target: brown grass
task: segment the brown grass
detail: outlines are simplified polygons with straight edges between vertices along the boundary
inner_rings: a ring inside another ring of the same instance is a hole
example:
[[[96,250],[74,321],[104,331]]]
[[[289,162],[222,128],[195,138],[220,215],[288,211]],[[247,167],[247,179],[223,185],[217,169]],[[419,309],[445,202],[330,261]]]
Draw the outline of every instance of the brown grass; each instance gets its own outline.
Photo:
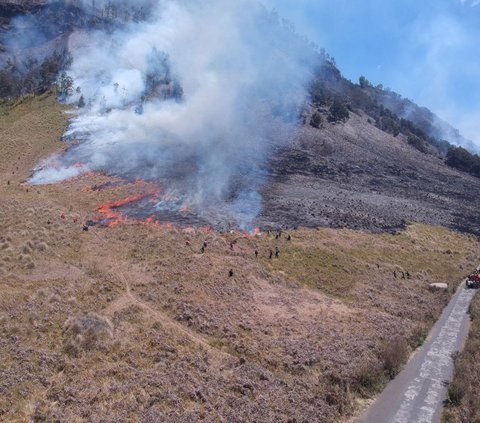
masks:
[[[29,187],[17,184],[48,152],[61,148],[58,141],[66,119],[52,97],[26,99],[1,118],[0,131],[13,141],[13,147],[6,145],[0,159],[0,172],[11,172],[12,164],[19,160],[18,181],[0,186],[0,346],[0,421],[90,421],[115,419],[125,421],[288,421],[334,422],[355,411],[358,399],[368,397],[382,388],[392,367],[397,371],[406,357],[387,353],[394,332],[408,349],[420,344],[450,295],[427,290],[429,282],[448,282],[452,287],[478,260],[478,243],[470,237],[439,228],[415,224],[399,235],[376,235],[347,230],[301,229],[291,232],[292,240],[271,236],[245,237],[233,234],[194,233],[140,226],[120,226],[110,229],[93,228],[88,232],[81,231],[83,222],[94,215],[97,205],[130,193],[135,187],[127,186],[94,193],[81,191],[84,187],[109,180],[103,175],[91,175],[54,186]],[[280,258],[268,259],[268,249],[280,248]],[[409,272],[410,279],[394,279],[393,272]],[[198,253],[204,239],[209,243],[204,255]],[[258,260],[254,254],[255,246],[261,251]],[[228,246],[236,238],[234,252]]]

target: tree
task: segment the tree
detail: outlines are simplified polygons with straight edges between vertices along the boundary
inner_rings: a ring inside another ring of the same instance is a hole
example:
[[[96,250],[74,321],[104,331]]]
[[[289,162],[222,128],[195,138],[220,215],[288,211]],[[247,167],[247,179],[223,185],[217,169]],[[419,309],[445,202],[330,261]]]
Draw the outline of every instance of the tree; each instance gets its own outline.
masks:
[[[61,96],[66,97],[72,95],[73,91],[73,79],[64,72],[62,72],[59,77],[57,83],[57,87]]]
[[[328,119],[329,122],[335,122],[344,121],[348,120],[349,116],[349,112],[348,109],[345,104],[340,101],[339,99],[335,99],[331,107],[330,107]]]
[[[364,77],[363,75],[359,77],[359,84],[361,88],[364,88],[371,87],[371,83],[367,80],[365,76]]]
[[[427,147],[424,141],[420,138],[415,135],[411,134],[408,137],[408,144],[423,153],[427,153],[428,151]]]
[[[470,173],[480,178],[480,156],[471,153],[465,149],[461,147],[450,146],[447,153],[446,158],[446,164],[459,170]]]
[[[322,122],[322,118],[320,114],[316,111],[315,111],[312,116],[310,120],[310,125],[315,128],[319,128],[321,126]]]

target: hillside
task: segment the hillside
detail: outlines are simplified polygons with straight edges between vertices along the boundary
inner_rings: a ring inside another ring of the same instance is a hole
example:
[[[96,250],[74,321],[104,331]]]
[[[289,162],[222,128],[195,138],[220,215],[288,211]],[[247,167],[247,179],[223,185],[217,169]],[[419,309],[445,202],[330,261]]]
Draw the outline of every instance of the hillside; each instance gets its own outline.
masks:
[[[445,156],[450,145],[439,136],[448,131],[457,134],[451,141],[460,142],[468,148],[473,147],[431,112],[392,92],[373,86],[365,79],[356,85],[345,79],[327,54],[321,50],[317,55],[318,64],[310,88],[311,104],[307,105],[303,113],[304,125],[288,145],[276,149],[269,162],[263,167],[269,181],[263,190],[263,207],[256,225],[265,227],[322,226],[345,227],[378,231],[402,228],[406,222],[423,222],[447,227],[476,234],[480,233],[477,198],[480,192],[480,179],[452,169],[445,165]],[[55,80],[56,76],[71,60],[65,53],[69,33],[76,28],[117,25],[121,10],[114,12],[107,7],[84,11],[73,2],[65,6],[60,1],[38,10],[38,1],[22,5],[28,8],[30,26],[41,19],[43,28],[49,28],[48,32],[42,29],[46,50],[39,47],[38,51],[57,51],[54,55],[23,72],[18,64],[13,72],[11,66],[0,73],[0,91],[13,93],[20,86],[22,91],[44,90]],[[299,47],[304,40],[296,39],[288,30],[282,32],[282,36]],[[17,10],[8,2],[2,2],[6,10]],[[462,158],[469,153],[465,151],[458,161],[449,161],[463,166]],[[61,17],[62,27],[52,22]],[[332,116],[332,111],[336,106],[338,111]],[[312,118],[319,120],[312,125]],[[480,159],[472,155],[473,161]]]
[[[94,217],[100,204],[149,189],[148,184],[107,185],[115,180],[95,172],[61,184],[34,187],[21,183],[39,159],[62,147],[59,140],[67,120],[53,96],[26,99],[5,109],[0,121],[2,149],[0,164],[2,171],[0,226],[1,234],[0,267],[0,348],[3,358],[0,363],[0,420],[5,421],[90,421],[94,420],[173,421],[273,421],[284,420],[336,422],[356,411],[396,373],[410,351],[420,344],[451,294],[429,291],[429,282],[457,282],[478,260],[478,244],[474,238],[438,227],[414,224],[398,234],[373,234],[345,229],[301,229],[285,231],[278,240],[275,232],[252,236],[137,224],[82,230],[83,222]],[[280,258],[268,259],[268,251],[280,248]],[[199,250],[204,241],[208,243],[204,253]]]
[[[291,146],[280,151],[271,161],[273,170],[272,183],[265,188],[265,206],[259,219],[260,224],[293,226],[298,225],[345,227],[381,231],[403,228],[406,222],[426,222],[480,235],[480,223],[478,215],[480,188],[480,179],[450,168],[436,155],[422,153],[408,144],[405,136],[393,137],[373,125],[369,116],[362,112],[353,112],[345,123],[325,123],[321,129],[305,125]]]
[[[453,147],[443,140],[445,131],[456,131],[438,120],[431,112],[362,79],[358,85],[345,79],[330,56],[298,35],[272,12],[260,11],[266,34],[262,42],[247,32],[240,48],[252,54],[254,67],[232,74],[244,61],[227,42],[227,56],[213,56],[211,63],[222,65],[212,73],[205,51],[195,62],[192,35],[188,30],[184,80],[198,71],[185,87],[208,87],[189,110],[193,90],[185,93],[168,54],[155,47],[147,51],[147,71],[126,78],[148,32],[149,0],[130,3],[58,1],[50,2],[0,0],[0,62],[0,234],[0,422],[120,422],[345,422],[365,408],[422,343],[461,279],[479,264],[480,178],[445,164]],[[304,68],[291,65],[290,72],[277,74],[267,58],[272,49],[282,64],[291,64],[288,52],[302,51],[294,60],[316,64],[297,81],[309,80],[308,90],[295,114],[286,105],[284,87]],[[64,70],[73,74],[72,53],[83,42],[87,56],[76,56],[79,63],[93,72],[80,74],[81,88]],[[126,34],[114,30],[138,22],[135,47],[121,44]],[[32,177],[42,171],[73,174],[34,185]],[[247,230],[226,217],[233,203],[247,219]],[[87,34],[104,35],[94,61],[87,55],[95,50]],[[274,102],[271,110],[248,97],[259,92]],[[192,205],[182,198],[182,189],[193,198],[205,194],[205,201]],[[448,291],[430,290],[432,282],[447,282]],[[202,47],[210,31],[194,31]],[[212,28],[214,50],[225,51]],[[36,42],[12,45],[13,35]],[[259,73],[263,76],[258,84],[242,85]],[[454,141],[472,147],[459,135]],[[127,65],[117,76],[124,58]],[[467,161],[478,156],[467,152]]]

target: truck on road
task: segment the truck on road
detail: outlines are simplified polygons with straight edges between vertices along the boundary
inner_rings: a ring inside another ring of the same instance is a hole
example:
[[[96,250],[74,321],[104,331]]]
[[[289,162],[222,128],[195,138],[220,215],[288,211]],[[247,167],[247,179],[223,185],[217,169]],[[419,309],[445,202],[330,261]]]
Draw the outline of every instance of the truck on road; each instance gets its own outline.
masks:
[[[471,274],[467,277],[466,284],[466,288],[471,289],[479,289],[480,287],[480,271],[477,270],[477,271]]]

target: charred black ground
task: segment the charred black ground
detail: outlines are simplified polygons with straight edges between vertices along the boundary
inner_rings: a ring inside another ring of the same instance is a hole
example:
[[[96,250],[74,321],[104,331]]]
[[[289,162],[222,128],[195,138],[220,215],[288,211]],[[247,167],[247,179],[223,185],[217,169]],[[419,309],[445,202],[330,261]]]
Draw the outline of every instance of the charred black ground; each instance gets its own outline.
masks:
[[[392,137],[368,122],[369,117],[361,112],[351,114],[346,123],[326,124],[321,130],[305,125],[296,140],[287,148],[277,151],[270,161],[271,177],[263,192],[264,206],[258,221],[259,226],[279,226],[288,227],[300,225],[310,227],[322,226],[343,227],[373,231],[394,231],[404,227],[405,223],[417,221],[444,226],[464,232],[480,235],[480,220],[478,212],[480,204],[480,179],[447,167],[439,156],[423,154],[410,146],[403,136]]]
[[[359,85],[346,80],[328,55],[319,51],[320,64],[314,76],[299,135],[287,147],[276,150],[265,165],[261,177],[266,182],[262,190],[263,204],[258,218],[251,223],[251,227],[272,228],[303,226],[312,227],[327,226],[379,231],[397,231],[408,222],[419,221],[448,227],[480,236],[479,198],[480,194],[480,179],[447,166],[449,146],[441,137],[447,133],[453,134],[452,142],[461,144],[473,151],[473,146],[452,127],[438,119],[433,113],[390,91],[371,86],[365,79]],[[31,23],[39,16],[44,30],[44,43],[36,48],[23,50],[1,73],[4,92],[16,92],[12,87],[28,87],[21,82],[26,78],[32,82],[32,91],[43,90],[54,80],[55,74],[47,72],[52,64],[55,71],[69,61],[60,57],[65,54],[69,34],[78,29],[113,27],[125,23],[123,16],[109,9],[83,10],[71,2],[18,1],[0,0],[1,46],[2,60],[9,57],[8,37],[17,16],[26,16]],[[225,210],[215,205],[201,214],[192,211],[186,217],[178,210],[156,208],[148,201],[119,207],[117,211],[131,218],[153,218],[161,222],[168,221],[180,225],[204,225],[226,229],[233,225],[225,219]],[[36,71],[24,66],[29,56],[39,53]],[[144,19],[146,11],[137,10],[128,19]],[[49,54],[60,54],[54,62],[41,62]],[[402,117],[406,108],[410,111],[409,120]]]

